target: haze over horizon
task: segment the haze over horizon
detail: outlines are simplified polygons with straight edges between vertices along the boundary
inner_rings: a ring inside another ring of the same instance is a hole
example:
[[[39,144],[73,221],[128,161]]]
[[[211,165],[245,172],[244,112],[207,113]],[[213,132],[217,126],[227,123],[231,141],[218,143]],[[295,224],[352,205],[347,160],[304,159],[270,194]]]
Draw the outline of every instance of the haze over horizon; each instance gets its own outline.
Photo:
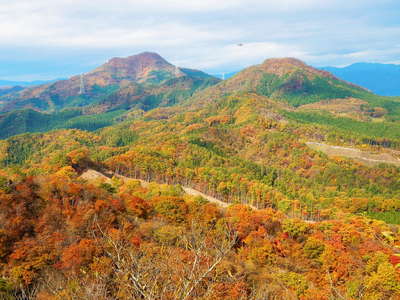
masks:
[[[83,3],[77,0],[62,0],[55,2],[47,0],[18,0],[0,6],[0,49],[1,79],[26,81],[61,78],[88,71],[116,56],[123,57],[146,51],[157,52],[173,64],[202,70],[212,74],[236,71],[270,57],[296,57],[316,67],[349,65],[356,62],[400,63],[400,41],[394,37],[400,36],[399,12],[400,6],[396,1],[355,0],[351,2],[340,0],[333,1],[301,0],[264,1],[258,0],[236,0],[215,2],[210,0],[196,1],[173,0],[168,3],[160,0],[153,0],[144,4],[135,0],[116,0],[112,4],[105,0]]]

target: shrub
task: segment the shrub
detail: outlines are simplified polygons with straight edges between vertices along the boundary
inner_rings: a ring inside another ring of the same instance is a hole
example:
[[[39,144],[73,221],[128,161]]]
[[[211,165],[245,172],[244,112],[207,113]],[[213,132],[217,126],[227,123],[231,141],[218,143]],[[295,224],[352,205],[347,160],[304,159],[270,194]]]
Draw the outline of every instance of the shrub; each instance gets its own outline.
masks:
[[[366,296],[370,299],[391,299],[392,296],[398,296],[400,292],[400,282],[397,276],[396,271],[392,265],[388,262],[384,262],[379,265],[376,272],[373,272],[365,281],[365,287],[367,292]]]
[[[325,248],[325,246],[322,241],[312,237],[309,237],[306,242],[303,249],[305,254],[308,258],[314,259],[319,257],[321,255]]]
[[[117,191],[115,187],[108,183],[101,183],[100,187],[110,193],[116,193]]]
[[[165,196],[152,198],[155,203],[154,208],[156,212],[164,217],[170,221],[178,223],[183,222],[188,212],[188,207],[182,198]]]
[[[9,283],[4,279],[0,278],[0,299],[9,300],[15,299],[14,298],[12,295],[13,289]]]
[[[290,237],[291,237],[295,239],[302,239],[309,230],[309,228],[308,224],[300,220],[292,219],[285,219],[283,222],[283,231],[288,233]]]
[[[279,275],[279,277],[284,283],[287,287],[295,291],[298,296],[303,295],[308,288],[308,283],[306,279],[301,275],[293,272],[288,272],[283,274]]]
[[[180,236],[182,235],[183,231],[181,227],[170,225],[166,225],[160,227],[155,230],[154,235],[155,238],[159,243],[167,245],[175,245],[178,241]]]

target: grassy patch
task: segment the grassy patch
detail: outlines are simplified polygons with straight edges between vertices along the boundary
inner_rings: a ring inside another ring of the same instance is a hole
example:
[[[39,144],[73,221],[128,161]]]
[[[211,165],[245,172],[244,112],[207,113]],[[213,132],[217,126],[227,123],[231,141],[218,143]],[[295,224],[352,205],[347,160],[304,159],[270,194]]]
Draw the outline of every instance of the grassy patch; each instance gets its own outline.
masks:
[[[377,123],[365,122],[358,121],[350,118],[339,117],[335,117],[331,115],[327,114],[318,113],[312,112],[284,112],[285,115],[291,119],[304,123],[310,123],[324,125],[336,128],[345,131],[349,133],[356,133],[365,137],[376,138],[400,139],[400,124],[384,122]]]

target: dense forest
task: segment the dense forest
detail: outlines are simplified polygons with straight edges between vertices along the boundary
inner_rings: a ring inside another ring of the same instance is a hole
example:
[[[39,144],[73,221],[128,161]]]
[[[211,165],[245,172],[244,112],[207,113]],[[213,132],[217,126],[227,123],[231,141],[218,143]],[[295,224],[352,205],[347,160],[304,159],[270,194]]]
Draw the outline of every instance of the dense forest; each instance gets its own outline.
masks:
[[[397,229],[382,222],[369,220],[363,217],[347,217],[341,220],[329,220],[315,223],[287,217],[281,212],[271,209],[253,210],[247,206],[238,204],[223,209],[199,197],[188,196],[178,185],[147,184],[145,188],[139,181],[118,178],[82,180],[70,165],[51,175],[16,177],[11,181],[3,182],[0,195],[1,242],[0,255],[3,278],[0,282],[0,294],[3,299],[151,299],[378,299],[396,299],[400,294],[399,274],[394,267],[400,262],[400,256],[393,251],[400,243]],[[71,164],[76,166],[76,153],[69,156]]]

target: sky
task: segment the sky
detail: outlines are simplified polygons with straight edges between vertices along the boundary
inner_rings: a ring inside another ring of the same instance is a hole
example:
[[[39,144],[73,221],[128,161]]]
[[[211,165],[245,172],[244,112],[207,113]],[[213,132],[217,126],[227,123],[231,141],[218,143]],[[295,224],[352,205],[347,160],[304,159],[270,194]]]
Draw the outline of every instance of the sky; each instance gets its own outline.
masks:
[[[19,80],[42,80],[68,77],[74,74],[86,72],[114,57],[124,57],[146,51],[156,52],[172,63],[182,67],[196,68],[213,74],[236,71],[272,57],[296,57],[314,66],[342,66],[357,62],[375,62],[400,64],[400,0],[394,0],[111,0],[0,0],[0,79]]]

